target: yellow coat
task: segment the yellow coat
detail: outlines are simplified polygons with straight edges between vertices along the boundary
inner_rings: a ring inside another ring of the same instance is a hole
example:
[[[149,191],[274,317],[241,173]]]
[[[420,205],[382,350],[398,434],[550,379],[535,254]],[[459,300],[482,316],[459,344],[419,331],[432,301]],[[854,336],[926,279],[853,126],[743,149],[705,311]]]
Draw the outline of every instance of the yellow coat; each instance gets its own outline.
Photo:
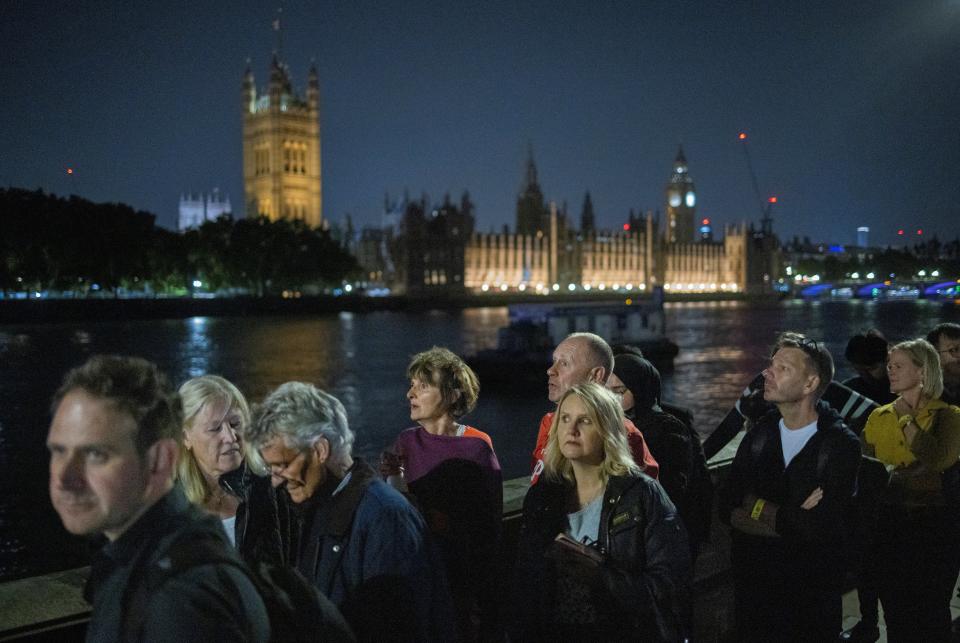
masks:
[[[867,452],[883,462],[894,467],[894,474],[891,483],[891,500],[908,504],[937,502],[941,485],[940,473],[958,461],[960,457],[960,408],[936,399],[931,401],[914,416],[914,422],[919,428],[912,444],[908,446],[899,423],[899,416],[892,403],[876,408],[868,419],[861,438],[865,444]]]

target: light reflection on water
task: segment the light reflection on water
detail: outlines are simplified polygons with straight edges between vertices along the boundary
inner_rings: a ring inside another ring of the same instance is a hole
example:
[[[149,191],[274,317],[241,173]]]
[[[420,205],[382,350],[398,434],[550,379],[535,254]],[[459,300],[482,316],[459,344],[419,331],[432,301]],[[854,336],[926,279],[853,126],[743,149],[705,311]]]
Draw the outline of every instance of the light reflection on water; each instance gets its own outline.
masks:
[[[313,382],[340,398],[357,433],[356,453],[371,459],[409,423],[405,394],[408,384],[404,374],[411,355],[438,344],[465,355],[496,346],[497,330],[507,323],[507,308],[499,307],[456,311],[347,313],[310,317],[205,318],[128,322],[110,321],[0,327],[0,579],[84,564],[87,554],[81,542],[67,536],[47,501],[45,437],[50,397],[65,372],[95,353],[139,354],[158,363],[175,384],[202,373],[218,373],[234,381],[254,403],[286,380]],[[856,301],[837,303],[792,302],[761,304],[726,302],[667,304],[667,333],[682,348],[672,370],[664,373],[665,398],[692,408],[700,431],[707,434],[727,411],[748,380],[764,366],[769,345],[781,330],[801,329],[815,339],[825,341],[836,357],[839,377],[851,375],[841,358],[847,337],[854,332],[877,325],[892,340],[919,335],[940,321],[960,319],[958,308],[923,302],[884,305]],[[544,386],[495,391],[481,381],[481,399],[466,421],[490,433],[507,477],[526,474],[538,420],[549,407]]]

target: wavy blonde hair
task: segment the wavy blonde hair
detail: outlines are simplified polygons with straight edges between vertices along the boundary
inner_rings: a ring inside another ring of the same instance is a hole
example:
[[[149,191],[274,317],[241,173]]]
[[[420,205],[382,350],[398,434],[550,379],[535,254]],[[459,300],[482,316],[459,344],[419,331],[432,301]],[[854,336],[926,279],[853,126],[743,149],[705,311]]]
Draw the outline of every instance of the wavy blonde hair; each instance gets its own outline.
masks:
[[[922,394],[934,398],[940,398],[943,392],[943,379],[939,355],[935,347],[925,339],[919,338],[901,342],[891,347],[889,352],[900,351],[906,355],[915,366],[922,369]]]
[[[550,429],[548,440],[544,454],[544,471],[551,480],[576,483],[571,462],[562,453],[559,447],[558,426],[563,404],[569,397],[576,395],[584,404],[591,420],[602,438],[604,456],[600,476],[605,485],[611,476],[634,475],[640,473],[641,469],[634,461],[628,444],[624,427],[624,415],[618,399],[608,390],[600,384],[591,381],[570,387],[559,400]]]
[[[182,428],[178,435],[180,454],[178,465],[178,479],[187,497],[192,503],[200,505],[213,493],[207,488],[206,481],[193,452],[186,448],[184,440],[186,430],[190,428],[202,410],[209,404],[221,404],[229,410],[236,409],[241,418],[241,426],[238,434],[242,436],[252,420],[249,406],[244,396],[235,385],[225,378],[215,375],[206,375],[189,379],[181,385],[179,391],[183,404],[184,418]],[[270,472],[258,452],[248,441],[241,438],[241,447],[244,461],[250,470],[259,475],[266,475]]]

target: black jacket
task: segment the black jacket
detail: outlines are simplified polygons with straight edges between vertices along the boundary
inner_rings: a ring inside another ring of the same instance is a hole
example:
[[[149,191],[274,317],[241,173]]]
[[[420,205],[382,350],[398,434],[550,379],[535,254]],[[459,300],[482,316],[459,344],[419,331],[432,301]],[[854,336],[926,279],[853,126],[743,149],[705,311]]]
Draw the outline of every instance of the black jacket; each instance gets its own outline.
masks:
[[[726,483],[720,494],[719,512],[721,521],[729,524],[731,509],[741,506],[746,495],[752,493],[779,506],[775,528],[780,538],[769,538],[748,535],[732,530],[734,564],[739,560],[762,565],[765,553],[780,560],[788,560],[791,568],[805,580],[826,582],[841,581],[843,576],[838,570],[843,561],[847,519],[855,488],[860,459],[859,441],[832,407],[821,400],[817,408],[819,416],[816,432],[786,468],[784,464],[779,428],[780,413],[774,411],[762,417],[754,428],[745,434],[729,472]],[[816,487],[823,488],[823,498],[815,508],[804,511],[800,506]]]
[[[169,568],[168,553],[175,543],[197,539],[222,542],[224,557],[236,556],[218,521],[190,504],[179,488],[175,487],[144,514],[117,540],[106,545],[94,559],[84,594],[93,611],[87,630],[87,641],[179,641],[202,640],[266,641],[270,631],[268,616],[260,596],[245,573],[233,565],[221,563],[197,566],[170,578],[145,593],[142,584],[151,576],[147,571],[156,566]]]
[[[250,471],[245,462],[241,467],[220,477],[219,482],[223,489],[240,500],[236,515],[235,535],[237,548],[246,563],[253,565],[259,561],[282,567],[292,565],[292,532],[296,530],[296,523],[286,495],[280,493],[272,486],[270,476],[259,476]]]
[[[636,476],[614,477],[609,480],[604,493],[598,541],[605,560],[599,567],[592,593],[599,628],[591,628],[593,640],[677,641],[686,629],[683,615],[688,609],[691,566],[686,534],[675,509],[660,484],[644,474]],[[558,575],[555,559],[550,557],[556,535],[567,530],[567,501],[574,488],[544,478],[530,489],[525,499],[515,578],[510,628],[516,640],[538,640],[565,634],[552,622]]]

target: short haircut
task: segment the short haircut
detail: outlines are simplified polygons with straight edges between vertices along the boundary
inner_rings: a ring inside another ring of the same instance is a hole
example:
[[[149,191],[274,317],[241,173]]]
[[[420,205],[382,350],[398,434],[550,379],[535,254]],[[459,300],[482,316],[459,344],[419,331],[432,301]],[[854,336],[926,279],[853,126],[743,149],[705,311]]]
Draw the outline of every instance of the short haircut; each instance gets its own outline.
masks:
[[[442,399],[442,409],[455,418],[459,418],[473,410],[477,401],[480,387],[478,378],[472,369],[458,356],[446,348],[435,346],[429,350],[414,355],[407,369],[407,377],[412,380],[416,379],[440,388]]]
[[[604,459],[601,472],[601,477],[605,484],[610,476],[635,475],[642,471],[634,461],[627,440],[624,428],[624,416],[619,401],[612,393],[596,382],[590,381],[569,387],[560,399],[551,425],[548,439],[544,454],[544,471],[551,480],[575,483],[572,465],[561,452],[559,444],[558,427],[564,402],[574,394],[582,400],[603,441]]]
[[[783,348],[795,348],[801,350],[808,358],[813,371],[819,378],[819,384],[814,395],[819,399],[830,385],[834,375],[834,365],[832,356],[826,347],[822,342],[817,342],[799,333],[788,331],[780,334],[771,352],[771,356]]]
[[[935,347],[925,339],[914,339],[898,343],[890,348],[890,353],[900,351],[906,354],[914,365],[922,369],[922,393],[933,398],[939,398],[943,392],[943,380],[939,356]]]
[[[235,385],[225,378],[215,375],[204,375],[186,380],[178,390],[182,401],[184,418],[183,431],[179,432],[180,457],[178,461],[178,476],[189,500],[198,504],[203,502],[211,492],[206,486],[205,477],[200,469],[193,451],[187,449],[184,442],[185,432],[207,405],[221,405],[228,411],[235,408],[241,419],[241,425],[238,433],[242,436],[251,422],[251,413],[245,397]],[[269,469],[264,463],[257,450],[251,446],[247,440],[241,440],[241,447],[244,461],[251,470],[259,475],[269,475]]]
[[[167,379],[155,364],[139,357],[111,355],[95,355],[82,365],[69,371],[53,398],[52,409],[53,414],[65,396],[72,392],[79,390],[92,397],[108,401],[118,410],[130,416],[138,427],[134,443],[141,458],[152,445],[163,439],[176,439],[182,425],[182,412],[180,396],[170,387]]]
[[[574,339],[582,340],[587,348],[586,355],[590,368],[603,367],[605,372],[605,380],[612,374],[614,365],[614,355],[608,343],[601,337],[593,333],[585,332],[577,332],[568,336],[565,340]]]
[[[288,448],[308,450],[321,438],[326,438],[330,446],[329,462],[342,466],[351,455],[355,434],[349,427],[345,410],[341,402],[335,397],[308,383],[298,382],[286,382],[273,391],[255,411],[254,419],[244,436],[253,446],[260,449],[275,438],[280,438]]]
[[[889,345],[882,333],[875,329],[871,329],[852,336],[846,345],[845,354],[847,361],[855,365],[872,366],[884,363],[887,357]]]
[[[960,340],[960,324],[954,323],[946,322],[937,325],[927,334],[926,339],[935,349],[939,347],[939,341],[942,336],[953,340]]]

